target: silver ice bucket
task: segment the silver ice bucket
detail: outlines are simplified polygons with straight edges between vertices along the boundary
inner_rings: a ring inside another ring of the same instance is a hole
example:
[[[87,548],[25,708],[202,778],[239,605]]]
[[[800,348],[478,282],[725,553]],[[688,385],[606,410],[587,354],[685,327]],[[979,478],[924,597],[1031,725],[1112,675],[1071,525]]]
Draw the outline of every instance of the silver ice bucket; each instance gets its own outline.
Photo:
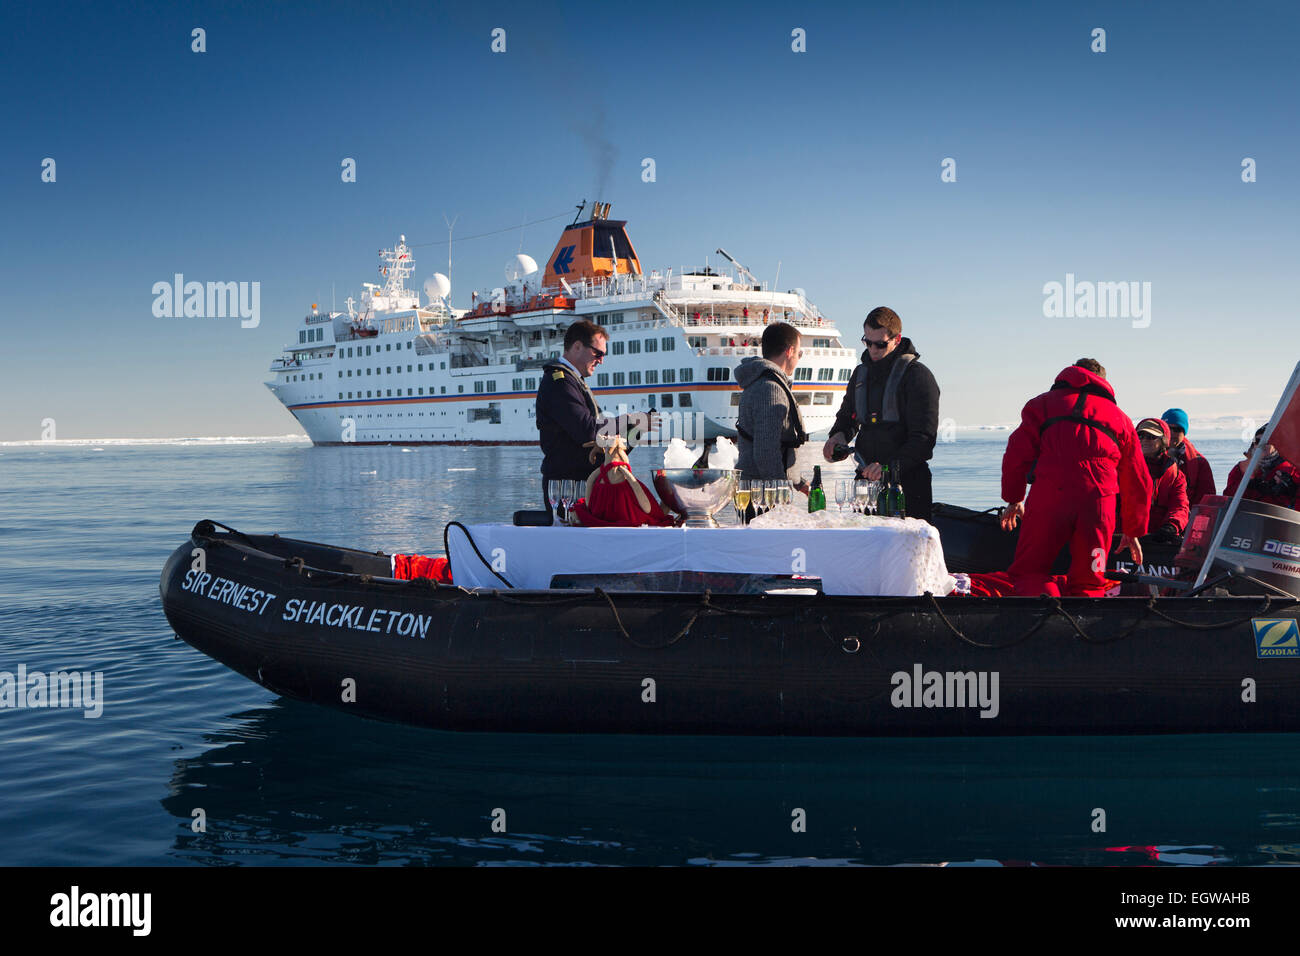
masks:
[[[686,518],[685,527],[719,527],[713,516],[732,500],[740,472],[733,470],[680,468],[655,470],[652,474],[655,490],[664,504]]]

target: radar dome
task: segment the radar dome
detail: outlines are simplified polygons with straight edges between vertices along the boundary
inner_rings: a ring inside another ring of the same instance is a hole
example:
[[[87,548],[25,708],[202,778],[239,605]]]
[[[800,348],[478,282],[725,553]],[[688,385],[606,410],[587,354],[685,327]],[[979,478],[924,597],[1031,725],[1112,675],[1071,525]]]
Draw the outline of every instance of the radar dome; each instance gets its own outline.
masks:
[[[430,301],[439,300],[445,300],[450,291],[450,281],[447,276],[440,273],[436,273],[426,280],[423,287],[426,296]]]
[[[505,276],[508,281],[515,281],[537,272],[539,267],[534,259],[526,254],[519,253],[505,266]]]

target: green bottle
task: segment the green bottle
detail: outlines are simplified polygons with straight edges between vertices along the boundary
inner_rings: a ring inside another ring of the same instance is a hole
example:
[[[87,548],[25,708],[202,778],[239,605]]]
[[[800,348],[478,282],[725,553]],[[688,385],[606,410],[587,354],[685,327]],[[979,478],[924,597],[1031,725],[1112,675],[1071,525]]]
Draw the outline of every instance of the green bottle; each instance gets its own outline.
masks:
[[[814,477],[808,493],[808,509],[809,513],[827,509],[826,498],[822,483],[821,471],[820,466],[814,466]]]
[[[890,478],[890,465],[882,465],[881,485],[876,504],[876,514],[881,517],[894,517],[894,499],[893,484]]]
[[[901,483],[901,463],[896,461],[894,465],[895,486],[894,501],[894,517],[902,518],[906,518],[906,510],[905,495]]]

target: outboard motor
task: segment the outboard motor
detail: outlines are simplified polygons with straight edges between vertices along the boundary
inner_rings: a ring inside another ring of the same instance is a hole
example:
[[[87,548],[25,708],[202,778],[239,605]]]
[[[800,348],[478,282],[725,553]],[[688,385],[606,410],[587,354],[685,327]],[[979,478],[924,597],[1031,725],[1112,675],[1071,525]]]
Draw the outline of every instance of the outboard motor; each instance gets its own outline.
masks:
[[[1211,567],[1210,576],[1240,565],[1248,575],[1300,598],[1300,512],[1268,503],[1242,499]],[[1200,570],[1220,521],[1231,499],[1224,496],[1208,496],[1193,508],[1181,548],[1176,559],[1177,566]]]

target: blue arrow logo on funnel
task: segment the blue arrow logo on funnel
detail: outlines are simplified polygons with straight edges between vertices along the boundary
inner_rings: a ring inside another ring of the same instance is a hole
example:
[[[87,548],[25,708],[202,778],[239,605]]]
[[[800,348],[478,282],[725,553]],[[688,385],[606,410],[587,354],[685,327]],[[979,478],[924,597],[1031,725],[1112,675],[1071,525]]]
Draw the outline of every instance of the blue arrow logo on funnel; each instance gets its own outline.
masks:
[[[565,274],[571,272],[571,266],[576,245],[570,245],[570,246],[562,248],[558,254],[554,263],[554,270],[556,274]]]

